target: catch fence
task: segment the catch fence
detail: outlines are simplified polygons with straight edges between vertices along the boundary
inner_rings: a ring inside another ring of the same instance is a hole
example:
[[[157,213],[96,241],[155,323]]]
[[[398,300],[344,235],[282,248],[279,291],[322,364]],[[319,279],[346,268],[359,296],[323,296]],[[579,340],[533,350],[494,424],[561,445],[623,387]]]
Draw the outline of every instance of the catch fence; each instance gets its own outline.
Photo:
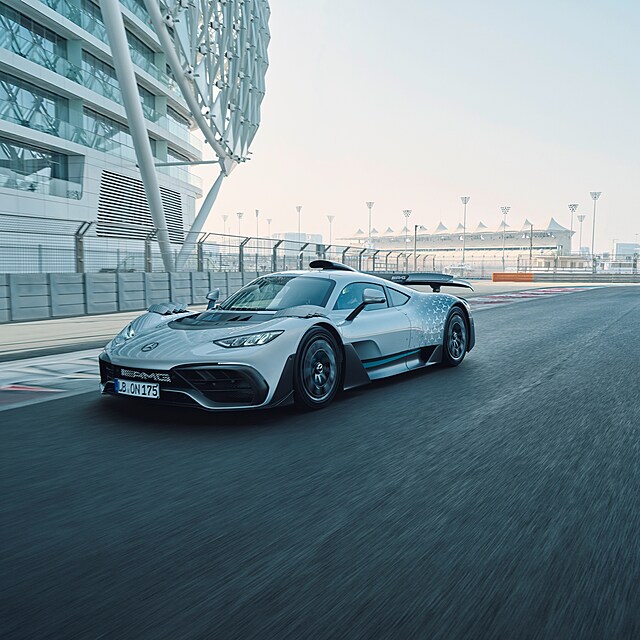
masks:
[[[199,235],[187,260],[180,264],[180,272],[252,272],[263,273],[306,268],[313,259],[322,258],[340,262],[362,271],[379,272],[438,271],[471,278],[490,278],[493,272],[576,273],[638,273],[638,256],[591,256],[583,254],[562,255],[557,252],[508,248],[504,251],[497,247],[480,250],[467,249],[463,265],[460,248],[403,250],[377,247],[301,242],[273,237],[268,238],[203,232]],[[102,236],[94,223],[0,214],[0,273],[116,273],[165,271],[155,233],[129,224],[128,231],[137,238]],[[175,265],[183,245],[173,242],[171,249]]]

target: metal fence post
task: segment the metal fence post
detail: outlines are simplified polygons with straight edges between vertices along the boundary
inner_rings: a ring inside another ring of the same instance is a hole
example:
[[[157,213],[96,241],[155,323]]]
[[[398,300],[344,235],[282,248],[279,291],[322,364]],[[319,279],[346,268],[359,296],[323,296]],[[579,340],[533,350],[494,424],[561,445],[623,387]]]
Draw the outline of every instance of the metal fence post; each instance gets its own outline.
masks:
[[[157,231],[153,230],[145,236],[144,245],[144,254],[145,272],[150,273],[153,271],[152,256],[152,250],[151,241]]]
[[[204,253],[203,246],[205,242],[211,234],[210,233],[200,232],[200,238],[197,242],[196,247],[197,271],[202,273],[204,270]]]
[[[246,244],[250,241],[250,237],[245,237],[243,241],[239,243],[238,250],[238,271],[243,274],[244,268],[244,248]]]
[[[277,251],[279,246],[285,241],[283,240],[277,240],[272,248],[272,272],[276,272],[278,269],[277,265],[278,251]]]
[[[362,269],[362,258],[363,254],[367,251],[367,248],[365,248],[361,250],[358,255],[358,270],[361,271]]]
[[[198,241],[196,247],[197,269],[198,272],[203,272],[204,270],[203,244],[203,241]]]
[[[85,234],[93,223],[94,222],[82,222],[74,234],[75,248],[75,257],[76,273],[84,273],[85,269],[84,242],[84,236]]]
[[[376,270],[376,257],[379,252],[380,254],[380,250],[375,250],[372,256],[372,272],[375,272]]]
[[[344,249],[342,252],[342,257],[341,262],[344,264],[346,264],[346,258],[347,254],[351,247],[348,246],[344,248]]]
[[[297,268],[300,270],[304,269],[303,268],[304,252],[307,247],[308,247],[310,243],[306,242],[308,243],[303,243],[299,249],[297,264]]]
[[[145,272],[149,273],[152,272],[152,259],[151,242],[149,236],[150,235],[146,235],[144,243],[144,258]]]

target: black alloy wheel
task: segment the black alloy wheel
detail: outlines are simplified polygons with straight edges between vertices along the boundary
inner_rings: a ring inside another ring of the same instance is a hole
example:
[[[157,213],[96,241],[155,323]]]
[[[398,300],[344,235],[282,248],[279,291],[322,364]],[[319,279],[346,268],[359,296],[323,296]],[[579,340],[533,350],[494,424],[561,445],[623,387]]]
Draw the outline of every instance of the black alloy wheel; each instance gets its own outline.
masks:
[[[328,405],[334,398],[340,388],[342,377],[342,359],[340,350],[335,338],[330,332],[320,326],[309,331],[302,340],[296,358],[294,369],[294,397],[297,405],[306,409],[319,409]]]
[[[463,360],[467,352],[468,336],[467,322],[462,312],[458,309],[454,309],[449,316],[445,329],[444,335],[443,352],[443,364],[453,367],[458,366]]]

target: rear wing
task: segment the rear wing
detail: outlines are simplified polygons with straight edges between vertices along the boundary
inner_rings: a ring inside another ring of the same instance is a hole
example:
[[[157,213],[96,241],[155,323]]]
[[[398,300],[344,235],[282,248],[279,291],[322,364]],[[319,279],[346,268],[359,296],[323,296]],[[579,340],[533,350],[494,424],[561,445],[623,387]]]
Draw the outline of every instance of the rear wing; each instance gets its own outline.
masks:
[[[472,285],[467,281],[455,278],[451,275],[439,273],[410,273],[408,274],[389,274],[381,275],[381,277],[390,281],[407,286],[422,285],[430,286],[434,292],[439,292],[442,287],[456,287],[467,288],[473,290]]]

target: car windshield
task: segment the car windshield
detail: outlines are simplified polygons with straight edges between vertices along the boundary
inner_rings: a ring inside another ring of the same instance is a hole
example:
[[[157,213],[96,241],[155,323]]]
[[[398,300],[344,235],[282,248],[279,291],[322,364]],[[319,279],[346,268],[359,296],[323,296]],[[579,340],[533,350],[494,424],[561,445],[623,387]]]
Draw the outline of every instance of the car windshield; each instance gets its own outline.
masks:
[[[219,309],[233,311],[276,311],[302,305],[311,305],[325,307],[335,284],[333,280],[317,277],[275,275],[261,278],[241,289],[220,305]]]

